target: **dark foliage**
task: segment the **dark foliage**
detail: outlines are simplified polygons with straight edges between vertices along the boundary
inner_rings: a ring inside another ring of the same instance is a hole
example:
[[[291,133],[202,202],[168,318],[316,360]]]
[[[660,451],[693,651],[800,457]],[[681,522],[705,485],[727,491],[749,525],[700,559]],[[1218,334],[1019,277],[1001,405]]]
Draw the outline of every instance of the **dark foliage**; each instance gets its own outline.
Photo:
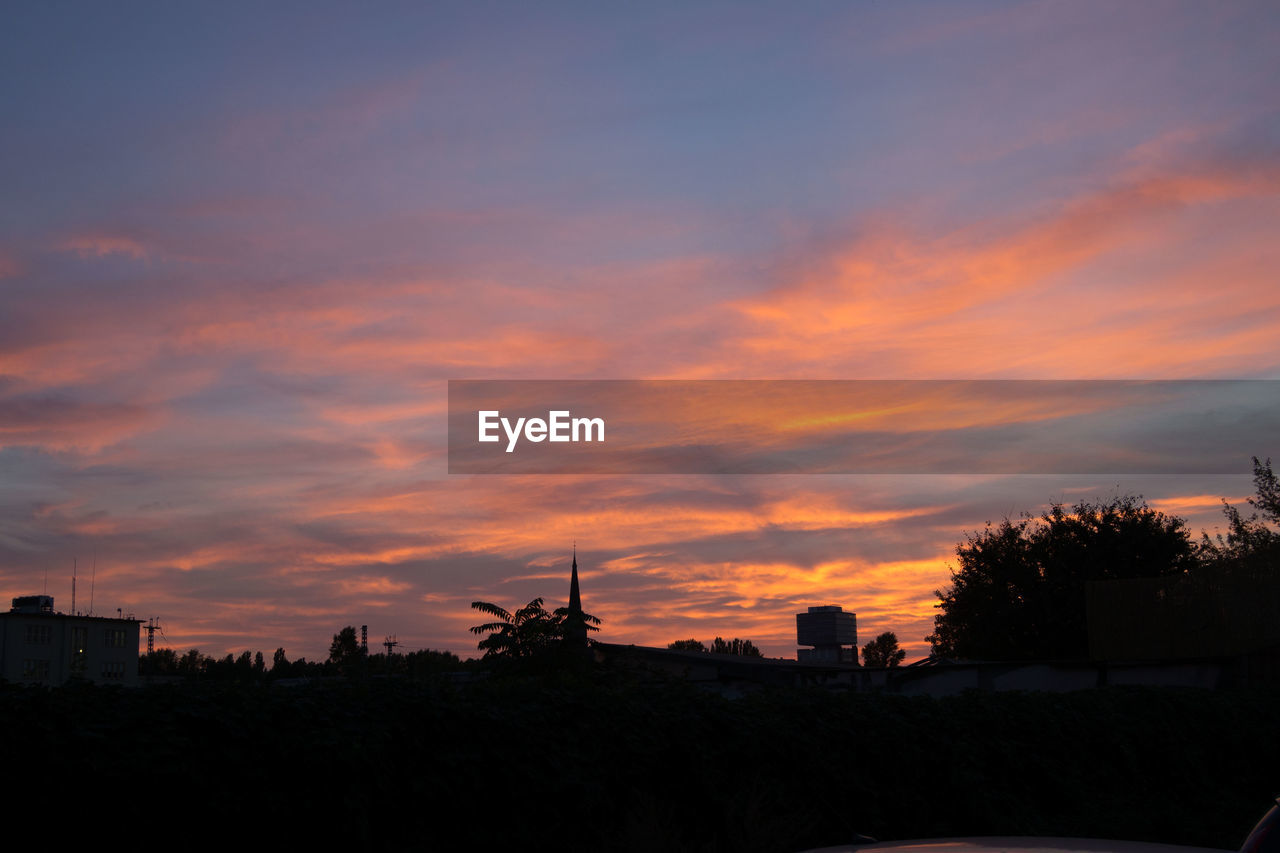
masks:
[[[668,644],[667,648],[673,650],[735,655],[749,657],[763,657],[762,652],[749,640],[734,638],[730,640],[717,636],[708,646],[695,639],[679,640]]]
[[[478,642],[477,648],[485,652],[484,658],[522,659],[541,655],[558,650],[563,646],[567,635],[569,612],[566,607],[547,612],[542,598],[536,598],[513,613],[493,603],[476,601],[470,607],[495,619],[470,628],[471,633],[488,635]],[[597,617],[585,613],[581,615],[583,626],[588,631],[599,631],[600,621]]]
[[[895,633],[890,631],[882,633],[862,647],[863,665],[870,667],[895,667],[900,665],[905,658],[906,652],[899,648],[899,642]]]
[[[1254,510],[1247,518],[1235,507],[1223,499],[1224,513],[1228,523],[1227,535],[1214,537],[1204,534],[1201,544],[1202,552],[1207,562],[1222,570],[1257,571],[1280,571],[1280,483],[1272,469],[1271,458],[1262,461],[1253,456],[1253,479],[1256,495],[1247,501]]]
[[[103,825],[135,826],[143,837],[198,839],[214,846],[381,850],[457,849],[461,832],[481,833],[486,844],[528,848],[531,828],[563,850],[780,851],[848,843],[856,832],[884,838],[1027,834],[1148,840],[1234,849],[1271,800],[1280,745],[1273,732],[1280,700],[1274,693],[1104,689],[1073,694],[971,694],[945,699],[787,690],[730,701],[677,684],[641,685],[598,671],[585,676],[489,679],[468,684],[440,678],[416,682],[331,679],[293,687],[195,681],[133,690],[89,686],[52,689],[0,686],[0,748],[22,779],[8,803],[11,815],[50,815],[68,780],[93,780],[93,795],[75,801],[76,820],[58,826],[59,839],[73,844],[100,837]]]
[[[180,678],[203,681],[231,681],[243,683],[260,683],[288,679],[333,678],[344,677],[353,678],[387,676],[423,677],[442,672],[462,670],[466,665],[455,655],[446,651],[422,650],[405,653],[381,654],[354,653],[340,650],[338,657],[322,662],[310,662],[302,657],[290,662],[284,649],[279,647],[273,654],[271,668],[266,667],[264,653],[244,651],[239,657],[230,654],[221,659],[203,655],[195,648],[182,655],[171,649],[163,648],[139,657],[139,675],[145,678]]]
[[[735,638],[727,641],[717,635],[712,642],[708,650],[713,653],[735,655],[747,657],[763,657],[762,653],[750,640]]]
[[[1125,496],[1103,503],[1080,502],[1069,508],[1057,503],[1039,517],[1024,516],[1016,522],[1006,518],[998,525],[970,535],[956,550],[959,566],[952,571],[952,587],[936,593],[940,600],[934,633],[927,638],[935,654],[952,658],[985,659],[1058,659],[1087,657],[1088,651],[1085,605],[1086,583],[1095,580],[1187,575],[1199,566],[1198,555],[1183,521],[1150,508],[1139,497]]]

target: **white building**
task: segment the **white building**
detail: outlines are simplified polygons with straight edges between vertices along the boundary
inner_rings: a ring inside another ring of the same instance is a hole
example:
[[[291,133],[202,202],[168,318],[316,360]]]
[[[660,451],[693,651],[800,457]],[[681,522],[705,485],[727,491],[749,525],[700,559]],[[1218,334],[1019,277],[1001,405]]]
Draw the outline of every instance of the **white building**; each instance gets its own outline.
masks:
[[[137,685],[138,675],[139,620],[132,618],[107,618],[54,612],[52,595],[35,595],[13,598],[11,611],[0,613],[0,677],[10,683],[61,685],[75,677],[99,684]]]

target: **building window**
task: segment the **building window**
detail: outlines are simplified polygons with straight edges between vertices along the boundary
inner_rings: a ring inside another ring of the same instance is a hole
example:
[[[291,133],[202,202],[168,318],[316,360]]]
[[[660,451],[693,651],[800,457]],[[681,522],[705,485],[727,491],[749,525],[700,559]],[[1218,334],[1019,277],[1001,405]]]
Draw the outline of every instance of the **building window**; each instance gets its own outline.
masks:
[[[105,679],[123,679],[125,672],[125,662],[107,662],[103,664],[101,675]]]
[[[109,628],[105,630],[104,644],[108,648],[124,648],[126,641],[126,631],[123,629]]]
[[[87,655],[88,629],[84,627],[73,627],[71,633],[71,642],[72,640],[70,665],[72,673],[84,673],[87,669]]]
[[[48,645],[51,641],[51,628],[47,625],[29,625],[26,626],[26,643],[30,645]]]
[[[41,680],[45,680],[49,679],[50,663],[48,660],[40,659],[25,659],[23,662],[23,678],[28,679]]]

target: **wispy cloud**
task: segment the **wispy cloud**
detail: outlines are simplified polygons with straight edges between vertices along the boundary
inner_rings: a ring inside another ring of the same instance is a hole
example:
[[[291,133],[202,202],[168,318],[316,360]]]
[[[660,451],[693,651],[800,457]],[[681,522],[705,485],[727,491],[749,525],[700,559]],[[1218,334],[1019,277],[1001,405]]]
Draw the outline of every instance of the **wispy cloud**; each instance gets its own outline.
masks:
[[[1248,456],[1267,447],[1241,449],[1241,476],[1169,481],[971,477],[450,477],[444,473],[448,378],[1275,378],[1280,158],[1274,142],[1277,14],[1265,3],[1162,11],[1048,2],[970,9],[853,6],[835,13],[756,8],[732,16],[675,6],[624,21],[608,10],[516,12],[499,28],[476,9],[315,20],[313,38],[297,38],[293,16],[266,9],[251,41],[235,27],[202,29],[176,65],[107,13],[86,12],[90,38],[70,45],[39,11],[0,34],[0,52],[29,69],[0,146],[0,480],[0,587],[15,596],[49,585],[67,607],[70,565],[97,565],[97,605],[163,617],[168,643],[218,653],[252,647],[323,656],[330,635],[347,623],[399,635],[408,647],[474,648],[470,600],[562,596],[570,543],[578,540],[588,607],[606,620],[606,639],[660,643],[683,637],[748,636],[776,655],[793,653],[794,612],[822,602],[857,610],[864,639],[889,628],[919,654],[953,547],[967,529],[1061,496],[1130,488],[1210,526],[1222,516],[1212,496],[1248,493]],[[842,411],[782,431],[748,417],[737,440],[799,442],[838,423],[901,429],[892,417]],[[1031,413],[998,407],[970,414],[978,422],[1028,422]]]

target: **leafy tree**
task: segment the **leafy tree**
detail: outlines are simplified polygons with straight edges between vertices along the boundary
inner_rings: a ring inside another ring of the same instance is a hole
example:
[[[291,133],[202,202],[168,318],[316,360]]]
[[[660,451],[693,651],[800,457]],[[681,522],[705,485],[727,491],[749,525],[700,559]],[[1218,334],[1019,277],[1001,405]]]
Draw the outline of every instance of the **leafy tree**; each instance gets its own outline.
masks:
[[[898,667],[905,658],[906,652],[899,648],[899,642],[894,632],[890,631],[881,634],[864,646],[862,652],[864,665],[870,667]]]
[[[208,667],[209,659],[201,655],[198,649],[190,649],[178,660],[178,672],[187,677],[193,677],[204,674]]]
[[[1184,575],[1198,567],[1198,556],[1182,520],[1153,510],[1139,497],[1125,496],[1103,503],[1080,502],[1069,508],[1057,502],[1039,517],[1025,515],[1017,522],[1005,518],[999,525],[971,535],[955,549],[960,566],[952,570],[952,587],[935,593],[940,600],[934,633],[927,637],[935,654],[964,658],[1008,659],[1084,657],[1088,651],[1085,610],[1085,583],[1095,580]]]
[[[329,661],[342,675],[353,675],[364,656],[365,650],[358,643],[355,626],[346,626],[333,636],[333,640],[330,647]]]
[[[477,648],[485,652],[484,658],[497,657],[521,658],[531,656],[548,647],[557,639],[555,617],[543,607],[543,598],[535,598],[524,607],[512,613],[494,603],[477,601],[470,604],[474,610],[495,617],[494,621],[470,627],[472,633],[489,635],[477,643]]]
[[[161,648],[140,656],[139,667],[139,674],[144,676],[153,675],[176,675],[179,670],[179,659],[177,654],[173,649]]]
[[[763,657],[762,653],[751,641],[737,638],[727,641],[718,636],[712,641],[709,651],[713,653],[737,655],[747,657]]]
[[[573,630],[575,626],[585,630],[585,632],[598,631],[601,623],[596,616],[579,611],[576,621],[572,615],[570,610],[567,606],[558,608],[552,614],[558,625],[557,629],[562,640],[568,640],[573,634]]]
[[[737,638],[726,640],[721,637],[716,637],[708,646],[695,639],[679,640],[668,644],[667,648],[671,650],[735,655],[751,657],[763,657],[762,653],[751,641]]]
[[[568,608],[560,608],[553,612],[545,610],[543,599],[539,597],[513,613],[493,603],[477,601],[472,603],[471,608],[495,618],[494,621],[471,627],[471,633],[488,635],[478,643],[477,648],[485,652],[484,657],[521,658],[531,657],[562,646],[566,637],[566,625],[569,615]],[[581,617],[588,631],[598,630],[600,619],[584,612]]]
[[[1252,457],[1254,480],[1256,495],[1247,501],[1255,511],[1246,519],[1236,507],[1223,500],[1224,513],[1228,522],[1228,531],[1225,538],[1220,534],[1212,540],[1207,533],[1203,535],[1202,548],[1205,558],[1221,567],[1256,567],[1275,568],[1280,561],[1280,533],[1275,528],[1280,526],[1280,483],[1272,469],[1271,458],[1261,462],[1258,457]]]

